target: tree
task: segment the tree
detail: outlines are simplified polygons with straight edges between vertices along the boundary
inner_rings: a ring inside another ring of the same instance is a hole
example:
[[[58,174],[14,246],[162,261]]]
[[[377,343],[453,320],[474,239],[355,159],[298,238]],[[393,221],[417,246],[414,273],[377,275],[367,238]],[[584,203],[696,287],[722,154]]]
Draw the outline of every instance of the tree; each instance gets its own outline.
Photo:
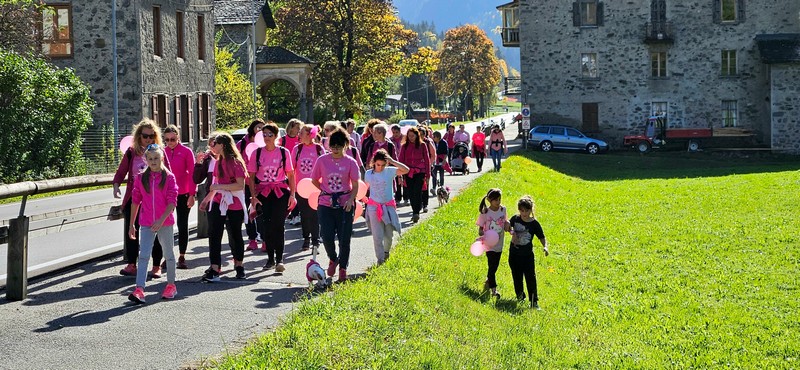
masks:
[[[39,25],[39,21],[40,13],[44,7],[39,1],[31,0],[0,0],[0,47],[13,51],[20,54],[35,53],[39,53],[41,42],[41,35]]]
[[[218,44],[221,34],[217,33],[215,44],[215,89],[217,114],[216,119],[216,126],[221,129],[240,128],[246,125],[255,118],[262,117],[264,110],[264,102],[260,99],[253,99],[253,85],[246,75],[242,74],[238,63],[233,56],[236,46],[230,45],[220,48]]]
[[[92,122],[92,111],[95,103],[89,96],[90,87],[85,84],[69,69],[59,69],[40,59],[0,49],[0,133],[0,183],[5,183],[73,176],[86,172],[80,147],[83,133]]]
[[[456,93],[463,97],[464,101],[463,106],[472,119],[474,115],[474,95],[487,96],[500,81],[500,65],[495,55],[494,45],[483,30],[474,25],[466,25],[446,31],[441,49],[436,53],[439,60],[438,71],[434,76],[434,83],[439,91]]]
[[[277,6],[275,17],[278,29],[268,31],[268,40],[275,45],[280,45],[299,53],[318,63],[314,73],[314,83],[315,97],[336,114],[350,117],[361,110],[362,104],[366,103],[387,77],[397,73],[407,45],[416,38],[415,33],[404,28],[394,13],[394,9],[390,1],[382,0],[282,0]]]

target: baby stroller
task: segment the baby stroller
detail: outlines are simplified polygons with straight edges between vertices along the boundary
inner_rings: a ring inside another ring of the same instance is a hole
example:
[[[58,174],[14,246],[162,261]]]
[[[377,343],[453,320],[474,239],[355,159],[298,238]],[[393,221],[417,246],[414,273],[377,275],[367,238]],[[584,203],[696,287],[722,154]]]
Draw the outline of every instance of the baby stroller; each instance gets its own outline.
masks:
[[[454,147],[450,164],[451,167],[454,172],[459,172],[463,174],[469,174],[468,166],[465,160],[469,155],[469,148],[466,143],[462,142],[458,142]]]

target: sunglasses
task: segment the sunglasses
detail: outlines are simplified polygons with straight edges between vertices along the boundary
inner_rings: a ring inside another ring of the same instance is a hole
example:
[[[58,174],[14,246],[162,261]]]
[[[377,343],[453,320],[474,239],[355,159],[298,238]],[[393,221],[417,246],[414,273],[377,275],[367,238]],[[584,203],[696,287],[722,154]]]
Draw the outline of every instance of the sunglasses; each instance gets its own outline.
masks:
[[[144,139],[154,139],[156,138],[156,134],[155,133],[151,134],[141,133],[141,137]]]
[[[262,136],[267,137],[273,137],[276,135],[271,132],[266,132],[262,134],[264,135]]]
[[[176,138],[164,138],[164,141],[167,142],[176,142],[179,140]]]

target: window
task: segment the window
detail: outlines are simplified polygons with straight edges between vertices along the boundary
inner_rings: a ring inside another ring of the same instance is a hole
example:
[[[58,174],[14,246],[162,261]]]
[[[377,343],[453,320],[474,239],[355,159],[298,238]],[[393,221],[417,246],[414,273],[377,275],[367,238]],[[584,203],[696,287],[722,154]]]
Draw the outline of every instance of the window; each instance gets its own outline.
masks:
[[[183,59],[185,58],[184,49],[184,13],[180,11],[176,13],[176,22],[177,44],[177,58]]]
[[[160,94],[156,94],[152,96],[151,101],[152,107],[151,105],[152,119],[162,128],[164,128],[168,125],[169,109],[167,102],[167,95]]]
[[[668,103],[666,102],[661,102],[655,101],[651,103],[651,116],[661,116],[666,117],[668,109]]]
[[[581,56],[581,77],[584,78],[594,79],[599,78],[597,68],[597,53],[582,53]]]
[[[561,127],[551,127],[550,132],[551,135],[556,135],[565,136],[565,128]]]
[[[736,127],[738,123],[737,100],[722,100],[722,127]]]
[[[745,21],[745,0],[713,0],[713,17],[715,23],[728,24],[737,24]]]
[[[161,23],[160,6],[153,6],[153,27],[154,55],[161,57],[163,56],[162,42],[161,31]]]
[[[603,25],[603,3],[601,3],[596,0],[581,0],[573,3],[573,25],[580,27],[594,27]]]
[[[721,22],[734,22],[738,20],[736,16],[737,12],[736,5],[736,0],[721,0]]]
[[[175,98],[175,124],[179,126],[180,132],[181,142],[190,142],[192,130],[191,126],[192,118],[192,112],[188,95],[180,95]]]
[[[198,111],[198,124],[200,131],[201,139],[205,139],[208,138],[210,131],[210,95],[206,93],[199,94],[197,99]]]
[[[732,76],[737,74],[736,55],[736,50],[722,50],[721,59],[721,76]]]
[[[197,18],[198,26],[197,24],[198,40],[198,60],[205,60],[206,51],[205,38],[205,32],[204,15],[198,15]]]
[[[651,55],[651,77],[656,78],[667,78],[667,52],[652,52]]]
[[[42,11],[42,53],[50,57],[71,57],[73,53],[72,23],[71,18],[71,5],[50,5]]]
[[[571,128],[567,128],[567,135],[571,137],[578,137],[582,136],[579,131],[576,130]]]
[[[543,134],[547,134],[549,131],[549,127],[545,126],[541,127],[539,127],[534,130],[534,133]]]

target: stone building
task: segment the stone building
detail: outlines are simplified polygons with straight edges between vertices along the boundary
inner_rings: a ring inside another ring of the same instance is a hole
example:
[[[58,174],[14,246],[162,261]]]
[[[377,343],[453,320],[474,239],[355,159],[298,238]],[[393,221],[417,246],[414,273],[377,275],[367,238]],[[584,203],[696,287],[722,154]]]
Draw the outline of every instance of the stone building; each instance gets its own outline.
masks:
[[[295,90],[290,98],[298,100],[296,117],[307,123],[313,123],[312,72],[316,63],[280,46],[266,46],[267,19],[272,22],[269,4],[262,0],[214,0],[214,21],[216,32],[220,34],[219,47],[231,45],[237,49],[233,56],[239,61],[240,71],[248,76],[256,87],[256,96],[264,100],[267,111],[263,114],[269,119],[270,87],[277,82],[284,81]]]
[[[533,123],[564,123],[594,134],[619,147],[624,135],[641,133],[647,117],[654,114],[666,115],[668,127],[733,127],[755,133],[760,142],[776,151],[800,153],[800,40],[800,2],[793,0],[754,1],[742,0],[603,0],[579,0],[572,2],[552,0],[515,0],[497,7],[503,15],[504,45],[521,47],[522,100],[531,106]]]
[[[181,130],[181,141],[197,147],[213,129],[214,114],[214,65],[212,0],[116,0],[116,18],[118,137],[130,134],[132,127],[144,117],[154,118],[163,128],[168,124],[176,124]],[[43,42],[42,49],[56,66],[73,68],[77,75],[91,87],[91,97],[95,100],[94,123],[100,125],[112,122],[114,115],[114,61],[112,21],[112,2],[107,0],[85,0],[81,1],[47,0],[48,9],[42,13]]]

